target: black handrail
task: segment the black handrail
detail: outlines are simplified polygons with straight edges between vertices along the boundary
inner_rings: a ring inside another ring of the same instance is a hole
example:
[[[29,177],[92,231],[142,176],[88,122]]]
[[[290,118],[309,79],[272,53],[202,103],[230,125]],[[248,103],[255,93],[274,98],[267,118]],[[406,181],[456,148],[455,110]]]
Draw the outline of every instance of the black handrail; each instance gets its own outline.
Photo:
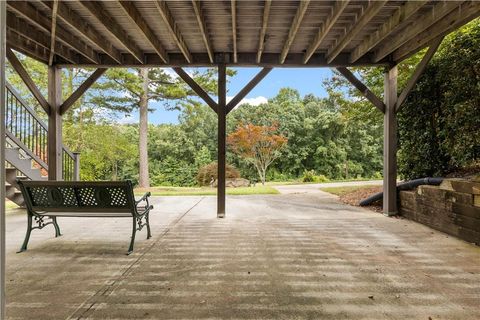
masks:
[[[8,139],[23,150],[26,154],[30,156],[35,163],[46,170],[48,170],[48,127],[36,113],[10,84],[6,82],[6,96],[5,119],[5,123]],[[63,180],[75,180],[78,176],[76,163],[77,159],[76,155],[63,145],[62,148],[62,176]]]

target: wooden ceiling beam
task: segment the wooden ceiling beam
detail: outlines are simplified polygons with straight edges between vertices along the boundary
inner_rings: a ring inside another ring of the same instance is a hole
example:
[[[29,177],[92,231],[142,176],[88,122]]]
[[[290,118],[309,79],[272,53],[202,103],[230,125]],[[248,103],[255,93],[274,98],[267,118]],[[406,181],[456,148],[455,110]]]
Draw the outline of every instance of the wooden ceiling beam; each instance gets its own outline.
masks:
[[[233,59],[234,63],[237,63],[238,59],[237,52],[237,23],[236,4],[236,0],[231,0],[231,14],[232,34],[233,54]]]
[[[371,2],[368,6],[353,25],[348,29],[344,36],[339,39],[336,43],[329,51],[327,55],[327,61],[330,62],[334,60],[345,48],[355,37],[377,14],[383,7],[387,2],[387,0],[380,1],[375,1]]]
[[[48,51],[44,47],[40,46],[31,40],[26,38],[10,29],[7,28],[7,51],[13,49],[27,56],[48,65],[49,54]]]
[[[341,53],[335,60],[330,63],[327,62],[325,53],[315,53],[306,64],[303,63],[304,53],[290,53],[283,64],[279,63],[279,53],[263,52],[261,63],[257,63],[257,51],[252,52],[238,52],[238,62],[234,64],[233,59],[227,55],[224,63],[229,67],[259,67],[310,68],[348,66],[349,67],[387,66],[392,63],[386,59],[376,63],[372,62],[372,58],[370,53],[361,58],[353,64],[349,62],[350,53]],[[152,67],[217,67],[217,62],[211,63],[207,53],[192,53],[192,62],[188,63],[182,53],[176,52],[169,52],[169,63],[167,64],[160,59],[156,53],[146,53],[144,65]],[[123,64],[119,65],[105,54],[100,54],[101,64],[93,64],[83,59],[76,67],[91,67],[95,68],[102,67],[136,67],[143,66],[139,62],[130,55],[125,55]],[[71,63],[60,64],[63,67],[72,67]],[[217,54],[214,58],[218,59]]]
[[[208,33],[206,23],[203,14],[200,0],[192,0],[192,4],[202,36],[210,61],[212,64],[214,61],[214,53]]]
[[[262,25],[259,37],[259,44],[257,54],[257,63],[260,63],[262,54],[264,50],[265,46],[265,40],[266,32],[268,27],[268,23],[271,5],[272,0],[265,0],[264,3],[264,8],[263,12]]]
[[[479,16],[480,16],[480,1],[470,1],[462,4],[455,9],[436,23],[417,35],[395,51],[392,53],[392,59],[399,62],[407,58],[427,46],[438,37],[442,37]]]
[[[431,26],[459,6],[461,2],[451,1],[442,1],[438,2],[435,2],[430,10],[422,16],[422,18],[417,21],[412,22],[407,26],[403,28],[403,32],[399,32],[393,36],[388,38],[388,41],[383,41],[380,45],[375,48],[375,55],[373,60],[374,62],[382,60],[411,39]]]
[[[30,32],[37,32],[42,31],[47,34],[51,34],[51,21],[45,15],[45,14],[39,11],[28,2],[24,1],[8,1],[7,4],[8,9],[21,16],[39,30],[33,30]],[[60,26],[56,28],[57,39],[77,52],[93,63],[98,63],[99,61],[97,52],[92,48],[74,36],[71,32]]]
[[[298,7],[295,15],[290,27],[288,35],[280,56],[280,64],[284,63],[289,51],[297,33],[308,7],[310,0],[301,1]]]
[[[168,55],[162,44],[148,24],[144,19],[141,14],[135,6],[134,1],[118,1],[118,2],[124,11],[137,28],[141,31],[148,41],[151,44],[155,51],[164,62],[168,63]]]
[[[120,42],[121,42],[125,49],[137,59],[141,63],[143,63],[144,59],[143,53],[140,49],[117,22],[109,15],[101,3],[96,1],[79,1],[78,3],[88,10],[97,20],[99,22],[104,25],[108,32]]]
[[[94,44],[100,48],[104,53],[108,55],[118,63],[122,64],[122,57],[120,52],[106,39],[95,30],[87,23],[80,18],[77,13],[71,10],[64,2],[60,1],[58,5],[57,16],[66,24],[67,24],[82,36],[86,40]],[[51,2],[42,2],[46,7],[53,8]]]
[[[428,0],[421,1],[408,1],[398,8],[390,18],[376,31],[367,37],[355,48],[351,54],[350,61],[354,62],[364,55],[385,39],[391,34],[399,30],[407,24],[409,19],[422,8],[425,4],[429,2]]]
[[[332,9],[332,12],[322,24],[313,42],[306,51],[304,59],[304,63],[307,63],[308,61],[318,48],[332,28],[347,6],[348,6],[349,0],[345,1],[336,1]]]
[[[7,12],[7,28],[12,31],[17,33],[26,38],[32,41],[36,44],[46,49],[49,54],[49,59],[47,59],[47,63],[51,62],[50,61],[51,53],[50,49],[51,43],[50,44],[51,38],[42,32],[32,32],[32,28],[29,23],[22,19],[15,16],[12,12]],[[72,51],[67,47],[60,43],[56,42],[54,43],[55,53],[61,57],[68,62],[74,64],[79,62],[77,54]]]
[[[192,61],[191,53],[190,52],[170,11],[165,1],[155,0],[155,4],[160,15],[167,27],[167,29],[175,42],[187,61],[190,62]]]

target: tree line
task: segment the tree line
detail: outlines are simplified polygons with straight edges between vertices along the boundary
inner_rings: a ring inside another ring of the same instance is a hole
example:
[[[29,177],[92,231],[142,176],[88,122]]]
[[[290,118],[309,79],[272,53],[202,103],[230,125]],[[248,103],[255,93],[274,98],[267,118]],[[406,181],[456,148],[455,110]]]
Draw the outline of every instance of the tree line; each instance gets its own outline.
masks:
[[[207,106],[203,105],[187,85],[167,69],[152,68],[148,69],[110,69],[72,108],[64,117],[64,142],[70,149],[81,152],[81,177],[85,180],[130,179],[141,186],[158,185],[191,186],[197,184],[196,177],[200,168],[216,161],[216,114]],[[230,144],[226,162],[237,168],[243,177],[252,180],[285,180],[323,176],[328,179],[380,178],[382,174],[383,116],[338,74],[334,73],[332,77],[323,82],[329,96],[320,98],[310,93],[302,97],[295,88],[283,88],[266,103],[257,106],[244,104],[232,111],[227,118],[227,132],[232,135],[248,125],[275,129],[275,134],[285,139],[284,145],[275,152],[275,159],[264,173],[254,164],[248,152],[239,152],[238,145]],[[480,153],[480,24],[478,19],[446,38],[399,114],[399,170],[403,178],[448,174],[459,169],[478,165]],[[177,124],[149,125],[148,115],[154,101],[161,101],[167,109],[181,111]],[[383,68],[356,68],[355,72],[379,96],[383,95]],[[63,93],[66,98],[92,71],[87,69],[67,69],[63,76]],[[26,57],[18,55],[42,91],[46,92],[47,69],[44,65]],[[210,94],[216,93],[216,69],[202,69],[191,72],[191,76]],[[399,87],[403,87],[424,53],[420,53],[399,64]],[[35,108],[41,116],[45,116],[13,70],[8,69],[8,79]],[[118,115],[139,113],[139,124],[119,124]],[[227,70],[230,77],[235,74],[235,70]]]

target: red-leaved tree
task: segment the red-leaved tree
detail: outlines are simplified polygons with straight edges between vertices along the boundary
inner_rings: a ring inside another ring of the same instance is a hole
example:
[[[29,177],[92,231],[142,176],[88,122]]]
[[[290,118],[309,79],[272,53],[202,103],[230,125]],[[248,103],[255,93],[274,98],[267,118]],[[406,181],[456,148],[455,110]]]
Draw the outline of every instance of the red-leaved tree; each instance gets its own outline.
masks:
[[[287,144],[287,138],[280,134],[277,134],[277,125],[267,126],[258,126],[251,124],[244,124],[237,127],[236,131],[228,135],[227,140],[233,151],[249,162],[253,164],[257,171],[263,186],[265,182],[266,172],[268,167],[275,159],[279,157],[281,149]]]

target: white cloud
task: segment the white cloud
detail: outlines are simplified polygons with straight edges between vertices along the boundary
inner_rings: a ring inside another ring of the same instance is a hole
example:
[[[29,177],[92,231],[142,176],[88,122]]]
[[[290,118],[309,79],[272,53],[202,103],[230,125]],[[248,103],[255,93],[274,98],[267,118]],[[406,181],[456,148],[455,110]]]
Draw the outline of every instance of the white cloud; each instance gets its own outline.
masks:
[[[138,124],[139,120],[137,115],[129,116],[131,115],[117,115],[113,121],[115,123],[119,124],[119,125]]]
[[[262,96],[256,96],[258,97],[246,98],[242,99],[238,105],[237,106],[237,107],[244,104],[249,104],[255,106],[259,106],[257,105],[263,104],[268,102],[268,100],[266,97]],[[234,98],[231,96],[227,96],[227,103],[231,100]]]
[[[162,70],[169,76],[173,79],[175,79],[179,78],[178,74],[171,68],[163,68]],[[192,70],[185,68],[184,67],[184,71],[191,77],[193,77],[193,73],[194,74]]]

